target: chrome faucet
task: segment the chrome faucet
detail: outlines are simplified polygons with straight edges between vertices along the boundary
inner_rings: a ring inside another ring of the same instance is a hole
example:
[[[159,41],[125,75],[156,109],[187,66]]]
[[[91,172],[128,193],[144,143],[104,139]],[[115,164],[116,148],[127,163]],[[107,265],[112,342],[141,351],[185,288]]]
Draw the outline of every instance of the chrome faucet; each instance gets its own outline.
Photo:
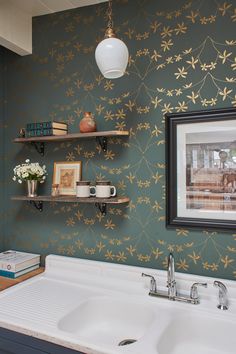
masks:
[[[156,281],[154,277],[151,275],[144,273],[142,273],[142,277],[149,277],[150,279],[150,293],[156,293],[157,291]]]
[[[203,283],[199,282],[200,283],[195,283],[191,286],[190,293],[190,298],[196,301],[194,302],[197,304],[199,303],[199,299],[198,288],[199,286],[207,288],[205,287],[207,287],[207,283]]]
[[[228,302],[227,289],[225,285],[222,282],[218,281],[214,281],[214,286],[218,288],[219,289],[219,293],[218,297],[219,303],[217,306],[218,309],[224,310],[228,310]]]
[[[167,285],[168,291],[164,291],[158,290],[157,289],[156,279],[151,275],[145,273],[141,273],[143,277],[149,277],[150,279],[150,286],[149,295],[152,296],[156,297],[165,298],[173,301],[177,301],[194,304],[199,304],[198,286],[208,287],[206,283],[194,283],[191,287],[190,292],[190,296],[182,295],[178,294],[177,291],[175,276],[175,270],[174,257],[172,253],[170,253],[168,258],[167,281]]]
[[[176,282],[175,279],[175,270],[174,257],[172,253],[170,253],[168,259],[168,265],[167,278],[167,282],[168,294],[170,298],[177,296]]]

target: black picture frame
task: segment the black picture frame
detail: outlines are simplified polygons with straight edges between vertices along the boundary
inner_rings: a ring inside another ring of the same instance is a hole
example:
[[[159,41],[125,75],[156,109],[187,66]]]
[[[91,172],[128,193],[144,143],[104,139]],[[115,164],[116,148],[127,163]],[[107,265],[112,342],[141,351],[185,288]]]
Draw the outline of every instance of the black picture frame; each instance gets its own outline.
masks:
[[[181,197],[179,191],[179,185],[183,176],[186,182],[185,187],[185,206],[187,213],[191,210],[190,212],[202,213],[201,207],[196,208],[193,201],[194,211],[188,205],[191,195],[189,197],[188,193],[196,193],[196,191],[187,191],[188,188],[194,189],[196,187],[188,187],[188,170],[193,174],[192,161],[189,169],[187,153],[188,149],[191,144],[186,144],[185,164],[182,171],[179,160],[183,159],[177,157],[181,155],[178,151],[180,140],[177,135],[177,131],[182,130],[190,129],[197,126],[193,124],[199,123],[204,127],[206,123],[210,124],[213,128],[212,134],[214,135],[214,130],[225,124],[236,126],[236,108],[225,108],[219,109],[166,114],[165,118],[166,130],[166,185],[167,189],[166,210],[166,228],[189,228],[207,230],[207,229],[231,231],[236,229],[236,208],[235,211],[235,220],[231,218],[234,217],[234,210],[230,212],[232,216],[223,215],[223,213],[220,209],[217,213],[222,214],[220,218],[212,218],[211,213],[211,209],[208,213],[204,209],[204,217],[192,215],[183,215],[179,212],[179,208]],[[218,195],[222,192],[222,197],[219,202],[220,208],[225,203],[226,193],[221,191],[226,186],[221,187],[222,181],[219,188],[220,192],[206,189],[204,193],[210,194],[210,199],[214,197],[213,194]],[[234,196],[231,192],[231,201],[234,208]],[[199,196],[204,192],[197,192]],[[206,198],[206,194],[199,198]],[[235,136],[235,144],[236,142],[236,134]],[[236,189],[235,191],[235,199],[236,197]],[[225,143],[220,143],[221,146]],[[179,176],[176,175],[179,171]],[[220,157],[220,163],[222,162]],[[218,154],[220,155],[221,150]],[[190,154],[191,160],[192,155]],[[236,172],[236,163],[235,170]]]

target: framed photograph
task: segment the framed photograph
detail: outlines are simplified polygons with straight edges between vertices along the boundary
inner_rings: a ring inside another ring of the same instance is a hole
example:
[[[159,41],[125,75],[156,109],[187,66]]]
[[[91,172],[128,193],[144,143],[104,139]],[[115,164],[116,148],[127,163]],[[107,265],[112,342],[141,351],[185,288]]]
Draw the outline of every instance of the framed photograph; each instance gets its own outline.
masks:
[[[76,195],[76,182],[81,180],[82,170],[82,164],[79,160],[74,162],[54,162],[53,183],[54,184],[59,184],[60,192],[61,195]]]
[[[189,227],[205,229],[214,229],[235,230],[236,224],[236,109],[233,108],[214,110],[166,114],[166,142],[167,176],[167,227]]]

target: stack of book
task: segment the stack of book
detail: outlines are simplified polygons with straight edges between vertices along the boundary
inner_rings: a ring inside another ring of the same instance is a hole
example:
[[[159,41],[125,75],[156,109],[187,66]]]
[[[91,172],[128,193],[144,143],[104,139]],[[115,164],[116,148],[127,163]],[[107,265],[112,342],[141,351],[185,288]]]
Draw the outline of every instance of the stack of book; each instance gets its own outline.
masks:
[[[50,136],[55,136],[68,134],[68,127],[67,123],[61,122],[52,121],[48,121],[46,122],[28,123],[26,126],[26,131],[27,137],[31,137]]]
[[[10,250],[0,253],[0,276],[8,277],[9,278],[13,278],[13,279],[39,268],[40,260],[40,256],[41,255],[22,252],[20,252],[12,250]]]

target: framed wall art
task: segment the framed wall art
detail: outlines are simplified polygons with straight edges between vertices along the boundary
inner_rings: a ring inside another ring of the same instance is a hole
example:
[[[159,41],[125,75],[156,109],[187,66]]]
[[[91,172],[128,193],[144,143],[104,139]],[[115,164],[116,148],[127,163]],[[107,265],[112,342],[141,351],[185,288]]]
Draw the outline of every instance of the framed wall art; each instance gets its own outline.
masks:
[[[59,184],[59,188],[61,196],[62,195],[76,195],[76,182],[81,180],[82,170],[82,165],[81,161],[77,161],[73,162],[54,162],[53,183],[54,184]]]
[[[166,114],[166,142],[167,176],[167,227],[190,227],[206,229],[219,229],[230,230],[235,229],[236,225],[236,109],[232,108],[214,110]]]

